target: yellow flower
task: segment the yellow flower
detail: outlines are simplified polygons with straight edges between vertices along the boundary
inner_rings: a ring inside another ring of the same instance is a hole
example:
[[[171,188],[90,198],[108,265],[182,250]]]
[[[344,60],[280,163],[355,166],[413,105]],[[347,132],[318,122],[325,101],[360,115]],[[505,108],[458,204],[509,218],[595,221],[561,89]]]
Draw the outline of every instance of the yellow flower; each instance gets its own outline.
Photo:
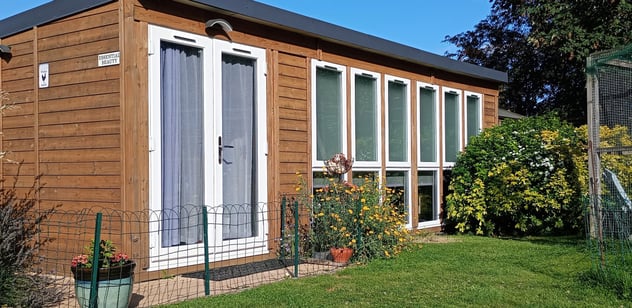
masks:
[[[386,250],[385,249],[384,253],[386,257],[390,257],[390,253]]]
[[[298,193],[301,189],[301,187],[296,187],[296,189],[295,189]]]
[[[323,212],[319,212],[317,216],[320,217],[324,216],[325,214]]]
[[[361,201],[362,203],[366,203],[366,199],[364,198],[362,198]],[[363,209],[364,209],[364,208],[363,207]]]
[[[348,209],[349,214],[353,214],[353,210],[352,209]]]

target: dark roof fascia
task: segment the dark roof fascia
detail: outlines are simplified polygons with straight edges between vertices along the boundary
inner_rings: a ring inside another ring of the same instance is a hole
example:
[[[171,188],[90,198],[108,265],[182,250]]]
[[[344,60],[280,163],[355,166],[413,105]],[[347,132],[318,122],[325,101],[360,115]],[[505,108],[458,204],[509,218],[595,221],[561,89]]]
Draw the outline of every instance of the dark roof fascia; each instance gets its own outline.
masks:
[[[30,29],[34,27],[54,21],[101,5],[116,1],[118,0],[55,0],[37,7],[7,18],[0,20],[0,38],[4,38]],[[19,1],[17,0],[2,0],[5,1]]]
[[[296,31],[315,37],[366,50],[396,58],[451,72],[491,81],[502,83],[508,82],[507,73],[452,59],[445,56],[441,56],[398,43],[356,31],[302,15],[268,5],[249,0],[176,0],[181,2],[201,5],[218,9],[229,15],[241,17],[250,20],[255,20],[266,24]]]
[[[498,117],[501,118],[509,118],[518,119],[523,118],[526,116],[501,108],[499,108],[498,111]]]

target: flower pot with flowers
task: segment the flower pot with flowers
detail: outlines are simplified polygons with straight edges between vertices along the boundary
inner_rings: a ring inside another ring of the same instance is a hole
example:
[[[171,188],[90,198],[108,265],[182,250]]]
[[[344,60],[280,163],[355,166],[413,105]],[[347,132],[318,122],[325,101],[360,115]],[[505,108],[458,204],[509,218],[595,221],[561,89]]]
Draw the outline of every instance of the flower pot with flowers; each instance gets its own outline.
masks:
[[[312,223],[313,237],[315,241],[315,246],[322,250],[328,250],[331,257],[334,262],[345,263],[352,257],[355,244],[355,238],[354,233],[356,218],[354,213],[355,203],[352,195],[348,193],[351,186],[351,184],[343,180],[344,174],[350,171],[353,163],[353,159],[347,159],[343,153],[337,153],[330,159],[324,162],[325,169],[329,177],[330,184],[316,190],[308,202],[312,207],[313,217]]]
[[[328,180],[325,185],[311,189],[306,181],[299,174],[298,185],[296,189],[302,202],[311,209],[311,230],[310,237],[312,246],[315,251],[328,250],[335,262],[345,263],[344,259],[338,259],[337,256],[351,256],[356,262],[364,262],[377,258],[387,258],[394,257],[407,247],[411,240],[409,231],[406,227],[406,213],[400,210],[401,206],[399,200],[406,200],[401,193],[389,188],[378,178],[367,175],[355,178],[350,182],[344,180],[340,172],[347,172],[351,169],[352,161],[347,159],[341,154],[337,154],[325,163],[325,176]]]
[[[98,248],[98,264],[93,264],[95,250],[94,239],[90,244],[84,248],[85,253],[72,258],[71,270],[75,279],[75,291],[78,302],[81,307],[90,307],[91,293],[93,281],[93,274],[97,275],[95,281],[97,293],[96,298],[97,307],[128,307],[131,298],[133,285],[135,262],[129,259],[128,255],[116,251],[116,246],[109,240],[101,240]],[[96,269],[96,274],[92,272]]]

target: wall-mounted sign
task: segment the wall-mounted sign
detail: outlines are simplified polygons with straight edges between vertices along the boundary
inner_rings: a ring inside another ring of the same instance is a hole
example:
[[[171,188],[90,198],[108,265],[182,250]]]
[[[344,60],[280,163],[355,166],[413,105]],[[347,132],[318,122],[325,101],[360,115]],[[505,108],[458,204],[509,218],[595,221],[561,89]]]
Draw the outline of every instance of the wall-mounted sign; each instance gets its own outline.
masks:
[[[98,57],[98,67],[117,65],[120,63],[120,53],[118,50],[117,52],[113,52],[104,54],[99,54]]]
[[[49,85],[49,64],[47,63],[41,63],[43,64],[39,64],[39,72],[38,76],[39,80],[39,88],[47,88]]]

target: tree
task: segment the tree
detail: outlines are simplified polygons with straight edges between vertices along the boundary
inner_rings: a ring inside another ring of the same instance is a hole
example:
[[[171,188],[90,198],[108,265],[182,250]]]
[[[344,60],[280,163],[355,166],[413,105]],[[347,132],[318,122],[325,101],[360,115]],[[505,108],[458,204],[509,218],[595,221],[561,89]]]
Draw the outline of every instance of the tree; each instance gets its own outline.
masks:
[[[554,110],[564,119],[578,125],[586,122],[586,82],[585,71],[586,57],[596,51],[621,47],[632,42],[632,0],[581,0],[569,1],[547,0],[493,0],[491,14],[476,25],[474,30],[451,36],[446,36],[445,40],[459,47],[455,53],[448,53],[447,56],[460,60],[508,72],[509,82],[501,91],[500,106],[525,115],[542,114]]]

